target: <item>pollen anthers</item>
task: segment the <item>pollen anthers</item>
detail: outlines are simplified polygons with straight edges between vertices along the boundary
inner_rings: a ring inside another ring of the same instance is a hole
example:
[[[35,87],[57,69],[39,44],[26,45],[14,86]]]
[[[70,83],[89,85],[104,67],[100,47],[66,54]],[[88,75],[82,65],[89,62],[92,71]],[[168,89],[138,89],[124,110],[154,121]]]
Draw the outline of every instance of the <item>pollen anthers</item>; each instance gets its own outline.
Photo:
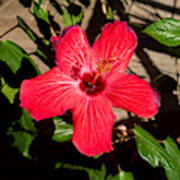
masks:
[[[114,62],[115,58],[110,58],[110,60],[104,59],[100,60],[97,65],[97,70],[93,79],[91,83],[94,84],[95,84],[97,79],[102,75],[111,71],[112,67],[112,63]]]
[[[110,60],[103,59],[99,61],[97,65],[97,71],[101,73],[105,73],[110,71],[111,69],[111,60]]]

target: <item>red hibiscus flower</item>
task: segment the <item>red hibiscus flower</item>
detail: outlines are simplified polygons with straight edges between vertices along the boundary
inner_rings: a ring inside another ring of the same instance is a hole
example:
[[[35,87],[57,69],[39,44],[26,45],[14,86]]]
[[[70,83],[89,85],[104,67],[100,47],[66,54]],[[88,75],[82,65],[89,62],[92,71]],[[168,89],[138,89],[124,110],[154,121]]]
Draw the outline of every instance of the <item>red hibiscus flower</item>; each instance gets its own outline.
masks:
[[[153,90],[148,83],[134,75],[127,75],[125,72],[129,61],[137,45],[137,37],[131,28],[124,22],[116,21],[116,22],[105,25],[102,34],[98,39],[91,48],[84,31],[78,26],[74,26],[68,29],[63,36],[59,38],[55,38],[56,42],[54,46],[56,50],[57,67],[52,68],[49,72],[29,80],[23,81],[20,91],[21,106],[31,113],[32,117],[37,121],[55,116],[61,115],[70,109],[72,113],[74,127],[74,131],[72,141],[78,150],[82,153],[88,156],[92,156],[113,150],[112,143],[112,132],[115,116],[112,110],[112,106],[122,108],[134,113],[138,116],[148,118],[155,115],[158,110],[158,100]]]

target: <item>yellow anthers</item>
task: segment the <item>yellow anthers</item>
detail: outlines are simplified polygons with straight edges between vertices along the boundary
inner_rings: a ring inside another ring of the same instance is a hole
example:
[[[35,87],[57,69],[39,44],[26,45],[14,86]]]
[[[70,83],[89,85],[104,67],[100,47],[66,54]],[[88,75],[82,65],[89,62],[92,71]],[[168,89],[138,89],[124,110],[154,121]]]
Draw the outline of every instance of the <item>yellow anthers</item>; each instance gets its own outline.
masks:
[[[103,59],[98,62],[97,67],[97,72],[96,72],[94,77],[92,81],[91,82],[92,85],[94,85],[99,77],[104,73],[110,72],[110,71],[112,67],[111,66],[112,62],[116,59],[112,59],[112,58],[109,60]]]
[[[110,60],[102,59],[102,61],[101,59],[97,65],[97,71],[99,71],[101,73],[105,73],[110,71],[111,69],[111,64],[112,60]]]

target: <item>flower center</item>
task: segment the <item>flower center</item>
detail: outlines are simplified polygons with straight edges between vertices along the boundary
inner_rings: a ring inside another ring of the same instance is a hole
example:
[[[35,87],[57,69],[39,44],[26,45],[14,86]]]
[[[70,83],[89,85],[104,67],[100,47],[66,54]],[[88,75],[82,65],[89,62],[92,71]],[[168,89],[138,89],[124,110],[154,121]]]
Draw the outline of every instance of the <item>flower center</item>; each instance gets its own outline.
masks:
[[[100,75],[97,79],[96,76],[96,74],[90,75],[92,74],[86,73],[85,73],[81,79],[82,80],[80,84],[80,89],[85,92],[89,95],[95,95],[100,92],[105,88],[105,84],[102,79]],[[94,81],[94,78],[96,78],[96,81]]]
[[[82,91],[84,91],[89,95],[95,95],[101,91],[105,88],[105,83],[102,79],[102,74],[104,74],[110,71],[111,69],[111,65],[113,60],[110,60],[108,61],[104,59],[98,62],[96,72],[92,74],[88,73],[84,73],[81,79],[80,87]]]

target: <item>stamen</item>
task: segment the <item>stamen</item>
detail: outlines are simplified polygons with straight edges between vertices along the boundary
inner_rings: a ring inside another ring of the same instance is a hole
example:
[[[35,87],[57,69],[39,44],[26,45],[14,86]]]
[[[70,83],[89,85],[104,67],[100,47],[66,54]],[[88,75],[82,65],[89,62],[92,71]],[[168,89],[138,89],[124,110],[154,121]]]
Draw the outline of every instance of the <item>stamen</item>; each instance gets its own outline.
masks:
[[[97,68],[97,72],[96,72],[94,77],[92,81],[91,82],[92,85],[94,85],[99,77],[101,76],[101,74],[109,72],[111,69],[111,63],[113,60],[114,59],[107,61],[109,60],[103,59],[102,60],[101,59],[97,65],[98,67]]]

